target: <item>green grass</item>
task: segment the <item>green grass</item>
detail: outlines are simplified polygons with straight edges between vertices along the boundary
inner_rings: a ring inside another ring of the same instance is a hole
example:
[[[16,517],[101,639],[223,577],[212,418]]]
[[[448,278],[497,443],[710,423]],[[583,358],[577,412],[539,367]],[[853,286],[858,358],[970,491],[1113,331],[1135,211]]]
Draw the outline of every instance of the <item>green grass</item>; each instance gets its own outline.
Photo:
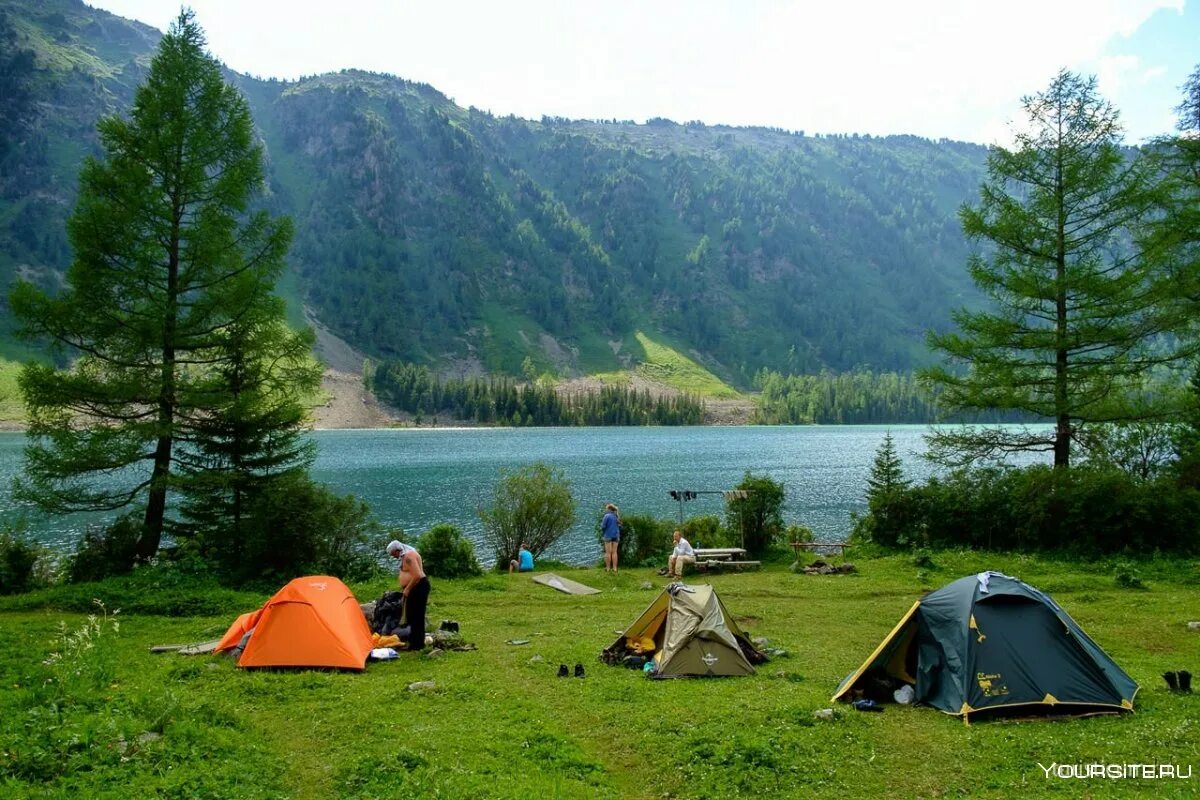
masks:
[[[523,361],[527,356],[531,358],[538,373],[555,372],[555,367],[538,343],[543,330],[535,321],[524,315],[510,312],[496,304],[487,304],[484,308],[483,321],[486,327],[486,334],[482,344],[482,354],[484,363],[491,372],[512,376],[522,376]]]
[[[21,369],[21,364],[15,361],[11,361],[0,357],[0,421],[18,423],[24,421],[26,417],[23,403],[20,397],[18,379]]]
[[[693,360],[665,343],[653,340],[645,332],[637,331],[624,342],[625,353],[636,353],[637,364],[633,371],[625,370],[588,370],[589,376],[609,383],[625,385],[629,382],[631,374],[635,373],[648,380],[705,398],[739,398],[744,396]]]
[[[466,798],[984,797],[1194,797],[1200,775],[1188,781],[1047,780],[1037,763],[1168,763],[1200,766],[1200,695],[1169,695],[1158,675],[1166,669],[1197,669],[1198,634],[1186,632],[1200,587],[1197,562],[1139,561],[1148,590],[1118,589],[1110,566],[1017,556],[937,552],[922,581],[908,557],[858,558],[859,576],[802,576],[781,569],[712,578],[727,608],[749,632],[789,651],[748,678],[656,682],[597,662],[597,655],[656,595],[663,581],[647,569],[570,575],[604,591],[588,598],[562,595],[516,575],[434,582],[430,619],[455,618],[478,651],[448,653],[437,659],[408,654],[357,674],[312,671],[240,672],[224,658],[149,654],[149,645],[200,640],[221,634],[235,612],[179,618],[124,613],[119,633],[102,633],[87,652],[47,667],[60,621],[77,630],[86,617],[38,606],[55,603],[51,593],[0,606],[0,795],[26,797],[366,798],[395,796]],[[1001,569],[1050,592],[1098,643],[1143,686],[1132,715],[1051,722],[964,723],[928,708],[888,707],[884,714],[859,714],[840,705],[833,721],[814,721],[840,679],[860,663],[922,591],[985,568]],[[580,662],[588,670],[585,680],[555,678],[557,664]],[[379,595],[390,583],[383,579],[353,587],[361,600]],[[93,586],[112,601],[127,600],[116,583]],[[409,693],[407,684],[429,679],[438,687],[428,694]],[[266,596],[242,595],[248,608]],[[514,637],[532,641],[524,647],[505,644]],[[88,587],[72,590],[73,608]]]
[[[663,343],[654,341],[640,330],[633,335],[645,354],[644,358],[637,368],[637,372],[648,379],[671,386],[680,390],[703,397],[722,398],[738,398],[741,394],[690,358]]]
[[[578,349],[578,362],[580,370],[587,375],[598,375],[618,368],[620,364],[606,337],[596,331],[588,329],[580,332],[574,344]]]

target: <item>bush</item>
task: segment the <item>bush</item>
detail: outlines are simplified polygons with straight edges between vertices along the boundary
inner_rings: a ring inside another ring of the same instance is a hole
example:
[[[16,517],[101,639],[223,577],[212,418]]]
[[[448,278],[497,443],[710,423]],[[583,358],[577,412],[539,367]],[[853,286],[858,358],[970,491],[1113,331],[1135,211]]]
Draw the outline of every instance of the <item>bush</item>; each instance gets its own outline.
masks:
[[[459,528],[451,524],[443,523],[434,526],[419,539],[417,546],[427,573],[438,578],[453,578],[477,576],[483,573],[476,557],[473,543],[464,537]]]
[[[890,493],[855,525],[855,541],[866,539],[889,549],[914,545],[940,548],[966,546],[976,549],[1063,550],[1090,556],[1124,552],[1147,553],[1157,550],[1179,553],[1200,553],[1200,493],[1168,478],[1145,480],[1116,469],[1084,466],[1065,470],[1039,465],[1023,468],[988,468],[956,471],[914,487]],[[891,521],[904,519],[904,525],[880,524],[881,512]]]
[[[142,510],[134,510],[119,517],[106,527],[88,526],[76,552],[66,563],[66,580],[71,583],[99,581],[109,577],[126,575],[132,572],[137,560],[137,547],[143,531]]]
[[[487,540],[493,551],[497,569],[507,569],[508,562],[517,557],[520,544],[524,542],[536,559],[567,532],[575,520],[576,506],[569,484],[562,472],[539,462],[514,471],[504,470],[495,488],[492,507],[478,511]]]
[[[0,532],[0,595],[8,595],[26,592],[38,588],[48,582],[47,551],[42,547],[27,539],[21,526]]]
[[[926,548],[918,548],[913,551],[912,558],[913,565],[923,570],[932,569],[936,567],[931,551]]]
[[[95,611],[97,599],[110,609],[120,609],[123,615],[153,615],[174,617],[213,616],[230,617],[261,605],[266,595],[223,588],[212,574],[199,574],[182,570],[175,563],[140,564],[131,574],[84,584],[60,584],[0,600],[0,611],[13,611],[49,608],[68,612],[89,613]],[[279,585],[264,587],[265,592],[275,592]]]
[[[618,545],[619,562],[631,565],[649,565],[663,562],[671,550],[671,533],[673,529],[667,521],[657,519],[650,515],[629,514],[621,517],[621,538]],[[597,517],[597,539],[603,539],[600,525],[603,515]]]
[[[727,500],[727,518],[730,535],[744,540],[748,556],[760,557],[774,544],[780,540],[784,529],[782,514],[785,497],[783,485],[767,476],[754,476],[747,472],[735,489],[749,492],[746,498]]]
[[[370,541],[382,539],[385,534],[365,503],[351,495],[340,496],[302,473],[272,482],[255,500],[249,511],[245,538],[238,562],[221,564],[226,577],[239,584],[260,580],[276,583],[307,574],[328,574],[347,581],[367,579],[380,570],[367,545]]]
[[[1117,586],[1122,588],[1137,589],[1145,589],[1146,587],[1138,570],[1131,564],[1127,562],[1119,562],[1114,571],[1114,580]]]
[[[720,518],[715,515],[704,515],[688,518],[679,529],[683,536],[695,547],[709,548],[724,547],[740,544],[740,536],[735,544],[728,530],[722,527]]]
[[[793,542],[802,543],[811,543],[815,541],[814,531],[806,526],[797,524],[791,524],[785,530],[783,536],[784,543],[789,544]]]

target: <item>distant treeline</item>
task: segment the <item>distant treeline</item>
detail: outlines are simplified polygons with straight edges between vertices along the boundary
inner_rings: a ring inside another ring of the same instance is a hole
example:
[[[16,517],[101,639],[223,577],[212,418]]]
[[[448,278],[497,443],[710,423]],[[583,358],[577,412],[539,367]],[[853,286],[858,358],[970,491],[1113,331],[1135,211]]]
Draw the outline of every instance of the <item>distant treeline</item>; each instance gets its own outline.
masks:
[[[928,423],[937,420],[937,404],[921,387],[913,375],[893,372],[875,373],[864,371],[802,375],[785,375],[764,369],[756,375],[755,385],[761,392],[754,421],[765,424],[849,424]]]
[[[704,404],[693,396],[656,397],[647,392],[619,386],[606,386],[597,391],[561,394],[550,385],[536,383],[519,385],[507,378],[439,378],[423,366],[402,362],[385,362],[378,367],[371,380],[371,387],[379,398],[401,410],[423,416],[445,416],[479,423],[518,426],[594,426],[695,425],[703,423]]]
[[[1021,412],[992,410],[950,415],[939,409],[936,396],[929,393],[912,373],[857,371],[842,373],[826,372],[802,375],[786,375],[764,369],[756,374],[754,384],[760,393],[752,422],[759,424],[839,424],[1026,423],[1046,421]]]

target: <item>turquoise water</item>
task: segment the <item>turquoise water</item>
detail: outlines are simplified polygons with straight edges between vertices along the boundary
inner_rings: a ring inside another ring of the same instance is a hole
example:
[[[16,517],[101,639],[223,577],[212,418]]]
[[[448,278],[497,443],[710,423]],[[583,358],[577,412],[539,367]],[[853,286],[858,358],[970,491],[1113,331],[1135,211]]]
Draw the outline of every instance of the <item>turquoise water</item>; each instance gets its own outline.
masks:
[[[734,487],[748,469],[784,483],[787,501],[785,519],[812,527],[819,540],[843,540],[850,528],[850,512],[865,510],[865,481],[875,452],[887,430],[891,430],[910,478],[923,479],[932,468],[922,460],[924,426],[790,426],[780,427],[599,428],[317,431],[312,434],[319,448],[312,475],[337,490],[363,498],[386,525],[402,527],[411,540],[437,522],[453,522],[475,541],[481,557],[488,557],[476,509],[487,504],[500,471],[541,460],[565,472],[580,507],[575,526],[550,555],[573,563],[598,559],[600,550],[593,531],[596,515],[607,501],[616,503],[624,513],[645,513],[676,519],[680,505],[667,495],[669,489],[720,490]],[[45,516],[17,506],[11,498],[11,478],[20,471],[23,434],[0,434],[0,500],[6,520],[24,513],[37,539],[59,548],[71,548],[87,524],[104,519],[98,515]],[[685,504],[685,515],[721,514],[724,506],[720,496],[703,496]]]

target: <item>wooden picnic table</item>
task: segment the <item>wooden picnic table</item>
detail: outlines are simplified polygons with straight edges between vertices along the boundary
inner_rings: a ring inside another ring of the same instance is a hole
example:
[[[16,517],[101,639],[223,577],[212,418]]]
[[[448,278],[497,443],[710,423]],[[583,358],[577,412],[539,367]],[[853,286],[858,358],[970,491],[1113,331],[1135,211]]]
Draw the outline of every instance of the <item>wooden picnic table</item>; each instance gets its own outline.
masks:
[[[696,561],[694,566],[697,571],[706,571],[710,569],[721,569],[725,568],[742,569],[746,568],[753,569],[760,567],[760,562],[744,560],[747,551],[743,548],[694,548],[694,552]]]

